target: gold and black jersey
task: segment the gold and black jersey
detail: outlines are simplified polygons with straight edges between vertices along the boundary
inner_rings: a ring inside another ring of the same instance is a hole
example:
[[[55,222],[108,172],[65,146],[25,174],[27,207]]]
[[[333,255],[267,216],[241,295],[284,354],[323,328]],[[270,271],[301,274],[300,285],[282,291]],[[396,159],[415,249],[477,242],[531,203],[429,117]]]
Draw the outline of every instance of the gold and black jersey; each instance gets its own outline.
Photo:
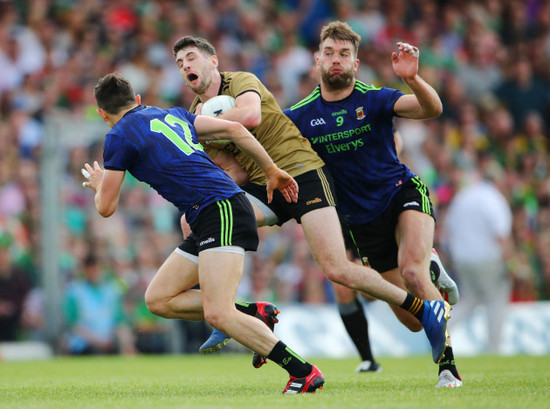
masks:
[[[321,168],[324,163],[312,148],[309,141],[303,137],[295,125],[283,112],[273,96],[255,75],[247,72],[221,72],[222,81],[218,95],[229,95],[236,98],[246,92],[255,92],[261,97],[261,125],[249,130],[261,144],[279,168],[284,170],[294,177],[315,169]],[[266,184],[265,176],[262,171],[250,157],[243,153],[232,143],[222,145],[218,143],[205,144],[205,152],[212,154],[212,149],[223,149],[233,154],[235,158],[247,173],[251,183]],[[190,112],[194,112],[200,100],[197,96],[190,107]]]

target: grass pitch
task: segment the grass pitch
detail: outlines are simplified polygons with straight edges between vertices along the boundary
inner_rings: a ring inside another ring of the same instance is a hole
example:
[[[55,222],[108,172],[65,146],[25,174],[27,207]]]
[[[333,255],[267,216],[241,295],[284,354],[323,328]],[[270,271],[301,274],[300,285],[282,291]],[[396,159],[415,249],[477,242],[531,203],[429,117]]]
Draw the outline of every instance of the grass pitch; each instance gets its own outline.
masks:
[[[236,408],[318,409],[327,408],[385,408],[423,409],[436,408],[468,409],[481,408],[550,408],[550,356],[535,357],[529,356],[506,357],[484,356],[472,358],[458,358],[459,369],[464,381],[464,387],[453,389],[436,389],[436,367],[429,356],[405,358],[380,358],[384,373],[376,374],[355,374],[354,369],[358,363],[357,359],[334,360],[328,359],[311,359],[324,373],[326,380],[325,387],[314,394],[282,396],[281,392],[288,379],[286,373],[273,362],[258,370],[251,367],[251,354],[229,354],[218,353],[208,356],[197,355],[116,357],[58,358],[49,361],[0,363],[0,408],[82,409],[91,408],[112,409],[169,408]]]

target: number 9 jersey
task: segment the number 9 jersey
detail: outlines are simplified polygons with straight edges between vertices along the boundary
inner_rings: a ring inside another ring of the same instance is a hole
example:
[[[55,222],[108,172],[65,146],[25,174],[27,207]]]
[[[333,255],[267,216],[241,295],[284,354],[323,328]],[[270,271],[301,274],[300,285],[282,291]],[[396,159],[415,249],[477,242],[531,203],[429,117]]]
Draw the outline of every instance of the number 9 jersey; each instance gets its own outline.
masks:
[[[293,121],[300,131],[310,142],[313,148],[324,161],[334,180],[337,196],[337,207],[346,222],[353,224],[367,223],[382,214],[403,184],[414,176],[408,167],[399,161],[395,148],[393,120],[394,114],[393,107],[396,101],[404,94],[398,90],[387,88],[378,88],[356,80],[354,90],[348,97],[334,102],[323,100],[319,86],[307,97],[283,112]]]

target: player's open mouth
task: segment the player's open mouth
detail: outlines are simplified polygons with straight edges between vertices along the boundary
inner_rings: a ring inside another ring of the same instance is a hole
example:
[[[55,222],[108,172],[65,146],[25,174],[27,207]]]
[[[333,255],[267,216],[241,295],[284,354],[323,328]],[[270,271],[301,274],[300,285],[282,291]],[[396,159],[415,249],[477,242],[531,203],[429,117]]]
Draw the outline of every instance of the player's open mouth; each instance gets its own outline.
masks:
[[[192,82],[198,79],[198,76],[196,74],[192,73],[190,73],[187,77],[190,82]]]

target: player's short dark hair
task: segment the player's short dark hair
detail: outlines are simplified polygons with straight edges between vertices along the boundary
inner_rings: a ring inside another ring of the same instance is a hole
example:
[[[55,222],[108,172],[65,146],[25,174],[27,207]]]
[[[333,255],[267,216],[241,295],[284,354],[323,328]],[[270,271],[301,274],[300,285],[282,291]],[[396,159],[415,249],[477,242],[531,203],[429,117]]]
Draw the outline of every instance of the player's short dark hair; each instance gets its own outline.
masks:
[[[322,46],[323,42],[327,39],[337,40],[342,41],[349,41],[353,46],[355,54],[356,56],[358,51],[361,39],[360,35],[353,31],[350,25],[344,22],[339,21],[335,21],[330,23],[322,28],[320,35],[320,47]]]
[[[119,74],[115,72],[106,75],[98,80],[94,88],[94,94],[98,107],[111,114],[117,114],[124,109],[136,103],[135,94],[130,82]]]
[[[216,55],[216,51],[214,47],[210,42],[203,38],[199,37],[188,36],[184,36],[175,42],[173,46],[173,53],[174,57],[182,49],[189,47],[195,47],[204,53],[210,56]]]

